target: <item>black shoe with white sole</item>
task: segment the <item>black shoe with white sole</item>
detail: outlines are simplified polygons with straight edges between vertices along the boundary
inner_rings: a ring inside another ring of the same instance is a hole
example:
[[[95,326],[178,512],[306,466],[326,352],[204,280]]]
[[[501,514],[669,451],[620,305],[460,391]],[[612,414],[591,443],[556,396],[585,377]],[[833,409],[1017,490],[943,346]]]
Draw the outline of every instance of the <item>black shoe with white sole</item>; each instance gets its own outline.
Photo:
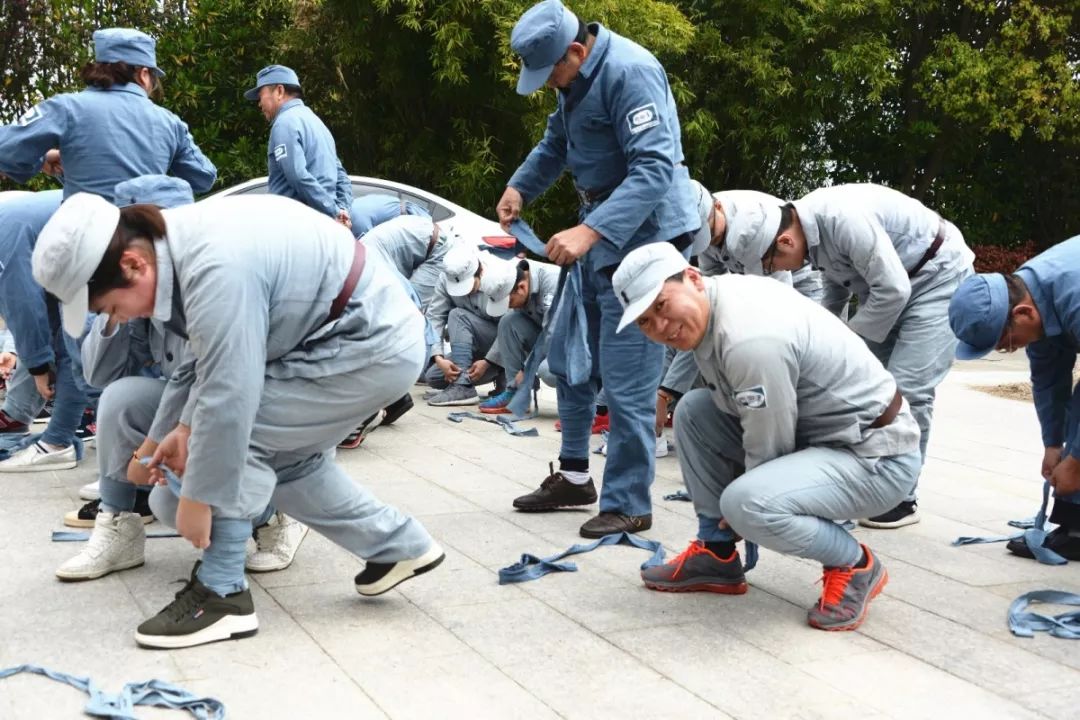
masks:
[[[176,595],[174,600],[155,616],[138,626],[135,636],[136,643],[141,647],[157,649],[170,649],[190,647],[217,641],[249,637],[257,633],[258,623],[249,589],[221,597],[204,586],[195,575],[200,563],[196,563],[190,579]]]
[[[365,596],[374,596],[382,594],[404,581],[427,572],[438,566],[445,558],[445,552],[434,542],[429,550],[417,558],[390,563],[368,562],[363,571],[356,576],[354,582],[358,593]]]

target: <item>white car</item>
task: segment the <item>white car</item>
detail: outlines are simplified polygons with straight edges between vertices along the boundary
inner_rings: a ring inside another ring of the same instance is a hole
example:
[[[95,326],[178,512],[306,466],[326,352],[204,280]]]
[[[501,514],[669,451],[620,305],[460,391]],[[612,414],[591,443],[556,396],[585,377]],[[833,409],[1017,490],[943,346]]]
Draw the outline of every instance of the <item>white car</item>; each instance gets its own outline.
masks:
[[[409,185],[388,180],[358,176],[349,176],[352,183],[354,197],[376,194],[390,195],[415,204],[427,210],[435,222],[458,237],[470,239],[483,248],[504,257],[511,256],[516,239],[507,235],[497,222],[481,216],[434,194]],[[268,178],[262,176],[228,188],[209,196],[205,200],[229,196],[249,194],[264,194],[268,192]]]

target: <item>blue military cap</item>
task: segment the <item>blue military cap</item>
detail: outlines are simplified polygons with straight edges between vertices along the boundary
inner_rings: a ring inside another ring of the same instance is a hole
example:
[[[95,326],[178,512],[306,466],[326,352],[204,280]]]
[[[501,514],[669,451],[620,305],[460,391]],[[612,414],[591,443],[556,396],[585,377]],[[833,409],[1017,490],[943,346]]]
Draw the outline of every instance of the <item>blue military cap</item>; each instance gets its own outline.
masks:
[[[522,59],[522,67],[516,91],[522,95],[527,95],[541,88],[547,81],[555,65],[563,56],[577,35],[579,24],[578,18],[557,0],[544,0],[524,13],[513,28],[511,36],[511,47]]]
[[[95,50],[95,61],[100,62],[122,62],[151,69],[157,77],[164,77],[165,73],[156,66],[156,40],[143,32],[128,28],[107,28],[98,30],[93,33],[93,39]]]
[[[255,87],[244,92],[244,98],[250,101],[258,100],[259,89],[265,86],[278,84],[300,86],[300,82],[296,73],[290,68],[280,65],[270,65],[258,71]]]
[[[164,208],[172,208],[194,203],[193,193],[189,184],[182,179],[163,175],[144,175],[116,184],[114,191],[114,204],[121,208],[136,204],[151,204]]]
[[[1006,324],[1009,312],[1008,290],[1004,275],[996,273],[972,275],[963,282],[952,297],[949,307],[949,320],[951,328],[959,340],[956,352],[957,359],[968,360],[983,357],[996,347]]]

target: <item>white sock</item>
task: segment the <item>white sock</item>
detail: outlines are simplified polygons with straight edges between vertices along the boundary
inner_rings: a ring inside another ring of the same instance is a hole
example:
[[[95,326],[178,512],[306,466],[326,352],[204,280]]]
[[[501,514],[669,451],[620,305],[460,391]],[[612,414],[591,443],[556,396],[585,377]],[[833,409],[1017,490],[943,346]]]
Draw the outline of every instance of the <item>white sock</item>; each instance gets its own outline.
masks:
[[[582,485],[588,483],[591,478],[587,471],[574,471],[560,470],[560,472],[567,481],[573,484]]]

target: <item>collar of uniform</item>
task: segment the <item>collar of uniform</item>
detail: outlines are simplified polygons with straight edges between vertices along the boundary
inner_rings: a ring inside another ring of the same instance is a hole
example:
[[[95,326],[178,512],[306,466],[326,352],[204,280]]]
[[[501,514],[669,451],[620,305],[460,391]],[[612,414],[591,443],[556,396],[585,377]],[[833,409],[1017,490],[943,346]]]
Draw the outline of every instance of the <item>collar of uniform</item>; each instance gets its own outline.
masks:
[[[586,78],[590,77],[600,64],[610,42],[610,31],[604,27],[599,23],[590,23],[588,27],[590,32],[596,34],[596,40],[587,58],[580,68],[579,73]]]
[[[281,107],[280,107],[276,117],[280,117],[283,113],[295,107],[302,106],[304,102],[299,98],[294,98],[284,103]]]
[[[1063,329],[1052,300],[1044,290],[1043,284],[1034,270],[1026,266],[1021,266],[1015,273],[1023,280],[1029,291],[1042,320],[1045,337],[1052,337],[1062,334]]]
[[[168,322],[171,318],[173,294],[174,290],[174,279],[173,264],[168,243],[163,239],[156,239],[154,243],[157,271],[157,279],[154,309],[152,318],[163,323]]]
[[[793,201],[792,204],[799,220],[806,240],[808,257],[812,263],[816,261],[817,253],[817,249],[820,243],[819,229],[814,218],[814,212],[801,201]]]
[[[88,90],[104,92],[123,92],[138,95],[148,99],[148,95],[144,88],[135,83],[126,83],[113,85],[108,88],[89,87]]]
[[[717,296],[717,277],[702,277],[708,301],[709,317],[705,331],[700,343],[693,351],[700,360],[708,360],[717,350],[714,341],[717,310],[716,306]]]

